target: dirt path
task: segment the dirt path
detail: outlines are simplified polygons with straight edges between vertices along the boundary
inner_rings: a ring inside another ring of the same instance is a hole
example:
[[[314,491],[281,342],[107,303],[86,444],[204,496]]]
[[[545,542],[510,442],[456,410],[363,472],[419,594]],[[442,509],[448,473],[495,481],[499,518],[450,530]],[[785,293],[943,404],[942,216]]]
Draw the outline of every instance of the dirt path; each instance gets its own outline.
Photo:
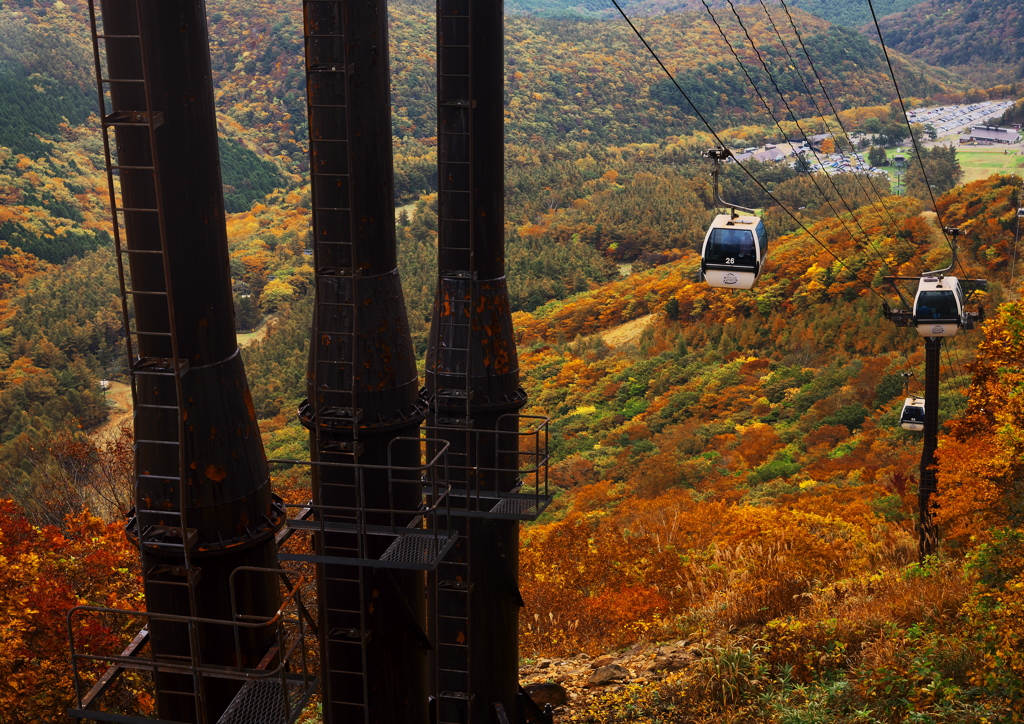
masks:
[[[402,211],[406,212],[407,216],[410,221],[414,218],[415,212],[416,202],[415,202],[402,206],[396,207],[395,212],[396,222]]]
[[[130,421],[132,409],[131,390],[127,384],[114,381],[107,381],[108,387],[105,393],[106,406],[110,409],[110,415],[105,423],[92,430],[92,435],[97,442],[103,442],[116,437],[122,425]]]

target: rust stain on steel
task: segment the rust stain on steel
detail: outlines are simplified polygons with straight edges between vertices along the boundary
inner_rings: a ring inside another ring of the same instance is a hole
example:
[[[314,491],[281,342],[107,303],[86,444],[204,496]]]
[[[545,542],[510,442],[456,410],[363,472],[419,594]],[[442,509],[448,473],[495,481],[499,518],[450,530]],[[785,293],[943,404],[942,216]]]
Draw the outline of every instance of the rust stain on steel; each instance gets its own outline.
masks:
[[[248,416],[251,422],[255,423],[257,419],[251,394],[247,388],[243,393],[244,402]]]
[[[225,479],[227,475],[225,470],[223,467],[213,464],[209,464],[204,471],[206,477],[214,481],[219,482]]]
[[[217,436],[217,429],[215,426],[211,426],[210,431],[210,435],[209,440],[215,440]]]

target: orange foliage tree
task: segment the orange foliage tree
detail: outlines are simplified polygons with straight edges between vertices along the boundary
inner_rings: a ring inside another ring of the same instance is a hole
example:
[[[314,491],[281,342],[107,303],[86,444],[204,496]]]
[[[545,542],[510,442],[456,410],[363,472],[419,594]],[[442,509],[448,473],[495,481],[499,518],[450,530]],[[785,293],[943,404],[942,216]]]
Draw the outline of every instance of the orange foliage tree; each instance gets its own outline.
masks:
[[[970,389],[970,404],[965,414],[951,425],[949,435],[942,438],[938,454],[940,490],[937,500],[937,520],[943,527],[943,535],[962,544],[990,539],[992,530],[1024,525],[1024,499],[1020,487],[1024,474],[1024,408],[1024,372],[1019,364],[1024,357],[1024,307],[1019,303],[1006,303],[984,326],[985,339],[978,346],[979,358],[968,367],[975,377]]]
[[[64,710],[75,702],[65,618],[69,608],[81,604],[136,609],[142,604],[136,551],[127,543],[121,524],[107,524],[87,512],[67,518],[62,529],[55,526],[34,527],[12,501],[0,501],[0,642],[0,709],[10,724],[65,721]],[[76,642],[82,651],[110,654],[126,643],[125,632],[113,630],[108,626],[95,623],[79,631]]]

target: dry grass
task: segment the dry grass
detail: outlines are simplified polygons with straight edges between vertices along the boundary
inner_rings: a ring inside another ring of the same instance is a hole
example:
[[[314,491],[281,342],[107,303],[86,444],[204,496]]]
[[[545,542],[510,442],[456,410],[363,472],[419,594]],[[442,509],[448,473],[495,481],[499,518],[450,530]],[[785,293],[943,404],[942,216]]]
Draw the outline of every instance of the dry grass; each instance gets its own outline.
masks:
[[[627,345],[636,344],[642,334],[653,322],[657,315],[652,313],[613,327],[600,335],[606,344],[613,348],[621,347]]]

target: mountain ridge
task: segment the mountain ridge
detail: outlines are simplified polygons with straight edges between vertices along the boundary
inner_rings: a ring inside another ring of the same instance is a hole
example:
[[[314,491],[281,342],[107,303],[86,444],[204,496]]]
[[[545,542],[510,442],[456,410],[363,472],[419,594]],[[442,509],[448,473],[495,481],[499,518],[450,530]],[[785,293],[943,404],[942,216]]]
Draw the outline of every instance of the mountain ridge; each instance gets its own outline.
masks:
[[[893,48],[912,57],[952,70],[973,81],[989,84],[1019,82],[1024,75],[1024,10],[1018,5],[997,0],[926,0],[905,11],[881,19],[880,24],[887,43]]]

